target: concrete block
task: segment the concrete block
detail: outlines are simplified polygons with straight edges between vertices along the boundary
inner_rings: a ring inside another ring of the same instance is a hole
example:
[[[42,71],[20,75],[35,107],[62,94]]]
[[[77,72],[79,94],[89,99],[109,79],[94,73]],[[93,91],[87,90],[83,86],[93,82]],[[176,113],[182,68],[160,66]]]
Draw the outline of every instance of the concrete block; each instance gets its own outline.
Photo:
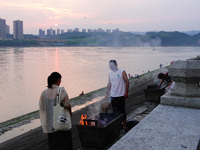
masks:
[[[184,107],[195,108],[200,109],[200,98],[196,97],[198,98],[193,97],[195,98],[182,97],[169,95],[170,94],[166,94],[162,96],[161,99],[160,104],[166,105],[170,105],[175,106]]]
[[[171,95],[175,96],[190,97],[200,97],[200,85],[199,87],[200,79],[200,61],[198,60],[188,60],[184,61],[177,61],[168,69],[168,73],[173,80],[174,81],[176,82],[174,89],[172,91]]]
[[[200,109],[194,109],[181,107],[177,107],[164,105],[159,105],[145,118],[116,143],[112,146],[109,150],[147,150],[186,150],[184,149],[191,150],[196,150],[199,141],[200,129]]]

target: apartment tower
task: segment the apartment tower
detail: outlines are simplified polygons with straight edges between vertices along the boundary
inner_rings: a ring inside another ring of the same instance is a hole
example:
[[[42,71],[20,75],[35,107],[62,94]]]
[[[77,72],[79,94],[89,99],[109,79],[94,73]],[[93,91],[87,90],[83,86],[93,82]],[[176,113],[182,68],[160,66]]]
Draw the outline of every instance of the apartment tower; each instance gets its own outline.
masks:
[[[16,39],[23,39],[23,21],[17,20],[15,21],[13,21],[13,38]]]

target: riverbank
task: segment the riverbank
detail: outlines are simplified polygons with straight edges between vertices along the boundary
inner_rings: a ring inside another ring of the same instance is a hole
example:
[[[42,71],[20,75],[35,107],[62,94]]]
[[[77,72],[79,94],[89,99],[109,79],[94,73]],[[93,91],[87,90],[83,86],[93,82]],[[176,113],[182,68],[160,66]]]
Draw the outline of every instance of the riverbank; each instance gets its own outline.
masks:
[[[156,48],[163,47],[172,47],[170,48],[177,47],[184,47],[182,48],[186,47],[184,48],[191,47],[200,47],[200,45],[194,45],[190,46],[184,45],[178,46],[180,45],[174,46],[159,46],[161,45],[157,46],[145,46],[147,45],[141,46],[102,46],[86,45],[87,46],[81,45],[74,46],[72,45],[29,45],[31,46],[22,45],[16,46],[18,45],[8,46],[4,45],[6,46],[0,46],[0,48],[32,48],[30,47],[37,48],[41,48],[48,47],[46,48],[55,47],[53,48],[60,47],[77,47],[82,48],[80,47],[88,48],[86,47],[97,48],[105,47],[110,48],[129,48],[133,47],[134,48],[141,47],[139,48],[144,47],[142,48],[149,47],[153,49],[151,50],[156,50]]]
[[[39,111],[37,110],[38,111],[31,112],[27,114],[22,115],[22,116],[17,117],[7,121],[0,123],[0,136],[6,132],[11,130],[14,128],[19,127],[26,124],[30,123],[31,121],[35,119],[39,119]],[[106,88],[106,87],[99,89],[91,92],[84,95],[80,96],[70,99],[70,102],[72,107],[72,111],[75,111],[84,107],[87,105],[87,102],[95,102],[96,99],[100,97],[100,98],[105,96]],[[129,79],[130,84],[130,88],[131,90],[132,86],[136,86],[138,84],[143,80],[148,80],[146,79],[151,78],[152,74],[157,70],[144,74],[140,75],[140,78],[137,78]]]
[[[47,148],[47,135],[42,133],[42,131],[41,127],[39,127],[24,134],[0,144],[0,148],[5,149],[12,149],[10,148],[19,149],[45,149],[46,146]],[[126,108],[127,114],[129,114],[134,111],[134,110],[140,106],[143,107],[143,105],[145,101],[144,93],[144,89],[147,85],[152,83],[154,74],[157,71],[153,71],[146,74],[141,75],[139,78],[130,79],[130,84],[129,97],[126,101]],[[75,126],[78,122],[80,119],[81,114],[98,113],[100,108],[100,105],[102,101],[102,99],[81,109],[74,112],[72,118],[73,127],[74,127],[72,131],[73,133],[73,141],[76,141],[73,146],[77,149],[81,147],[79,142],[81,141],[77,140],[78,136]],[[102,89],[97,90],[84,95],[85,96],[81,96],[71,99],[71,102],[72,106],[83,106],[87,102],[99,97],[105,96],[106,88],[102,88]],[[30,119],[35,117],[39,117],[38,115],[38,111],[29,114],[29,116],[24,115],[26,116],[15,118],[13,121],[13,123],[22,120],[21,123],[26,122],[26,118]],[[6,122],[12,127],[16,126],[10,122]],[[6,126],[4,122],[4,127]],[[139,114],[141,113],[137,113],[135,114]],[[6,127],[9,128],[9,126]],[[139,117],[142,118],[144,117]]]
[[[4,122],[0,123],[0,136],[6,132],[12,130],[14,128],[19,127],[26,124],[30,123],[32,120],[39,119],[39,110],[32,112],[12,119]],[[93,91],[82,96],[80,96],[70,99],[70,102],[72,107],[72,111],[76,111],[82,108],[91,103],[93,103],[102,99],[98,99],[106,95],[105,94],[106,88],[102,88],[95,91]]]

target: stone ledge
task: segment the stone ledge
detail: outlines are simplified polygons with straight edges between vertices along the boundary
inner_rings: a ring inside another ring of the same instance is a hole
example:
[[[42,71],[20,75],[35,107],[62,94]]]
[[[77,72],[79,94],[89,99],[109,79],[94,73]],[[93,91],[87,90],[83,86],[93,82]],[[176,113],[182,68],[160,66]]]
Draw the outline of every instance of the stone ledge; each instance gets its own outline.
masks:
[[[131,130],[123,137],[108,150],[112,150],[141,150],[184,150],[186,149],[191,150],[196,150],[199,141],[200,133],[200,109],[194,109],[181,107],[177,107],[164,105],[160,105],[156,108],[145,118],[136,126]]]
[[[182,107],[195,108],[200,109],[200,98],[192,98],[182,97],[174,96],[167,94],[163,95],[161,98],[161,102],[159,103],[165,105],[178,106]]]

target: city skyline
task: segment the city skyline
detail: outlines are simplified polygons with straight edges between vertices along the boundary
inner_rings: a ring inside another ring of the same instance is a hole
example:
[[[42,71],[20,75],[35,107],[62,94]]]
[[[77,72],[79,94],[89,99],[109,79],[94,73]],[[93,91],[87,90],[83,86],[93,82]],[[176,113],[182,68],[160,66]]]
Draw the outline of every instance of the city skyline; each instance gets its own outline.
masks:
[[[52,36],[59,35],[65,33],[77,32],[90,33],[105,32],[109,33],[114,32],[118,32],[121,30],[118,28],[114,29],[110,30],[112,29],[104,29],[100,28],[96,29],[84,29],[80,30],[79,28],[69,29],[65,31],[63,30],[65,29],[58,29],[56,30],[52,28],[48,28],[50,29],[39,29],[39,37],[42,38],[47,37],[45,36],[50,36],[54,35]]]
[[[13,20],[24,20],[24,34],[38,34],[38,28],[47,29],[51,27],[57,29],[65,29],[63,30],[72,29],[77,27],[81,29],[95,29],[99,28],[108,29],[112,29],[119,28],[123,31],[138,31],[142,32],[149,31],[158,31],[162,30],[169,31],[177,31],[200,30],[200,24],[199,9],[200,1],[196,0],[191,1],[185,0],[178,0],[174,1],[170,0],[140,0],[142,1],[130,0],[119,1],[113,0],[106,1],[104,0],[95,2],[91,0],[76,0],[72,2],[71,1],[61,0],[56,1],[52,0],[44,1],[34,0],[21,0],[17,1],[12,0],[8,1],[0,2],[0,11],[1,15],[0,17],[6,19],[7,24],[11,26]],[[9,30],[13,31],[12,28]]]

